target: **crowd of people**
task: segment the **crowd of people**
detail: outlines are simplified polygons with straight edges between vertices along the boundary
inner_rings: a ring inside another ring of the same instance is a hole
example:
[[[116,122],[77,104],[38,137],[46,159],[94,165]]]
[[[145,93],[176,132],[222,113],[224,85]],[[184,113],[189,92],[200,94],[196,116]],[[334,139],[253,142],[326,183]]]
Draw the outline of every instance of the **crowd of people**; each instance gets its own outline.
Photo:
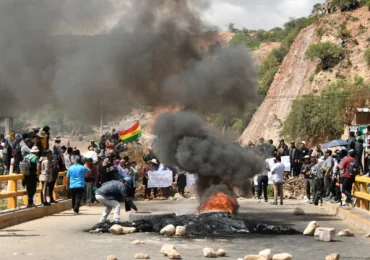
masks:
[[[102,135],[99,144],[92,140],[88,144],[88,151],[82,155],[79,149],[63,146],[61,136],[57,136],[50,141],[50,127],[46,126],[42,128],[35,127],[28,133],[20,134],[10,131],[6,136],[0,133],[0,175],[12,173],[24,175],[23,184],[27,191],[28,199],[27,208],[35,207],[34,198],[39,181],[41,185],[41,201],[44,206],[49,206],[53,203],[58,203],[54,196],[54,189],[56,182],[61,181],[58,176],[59,172],[67,171],[67,187],[69,191],[69,195],[72,199],[72,206],[75,214],[79,214],[80,205],[85,204],[90,205],[98,201],[104,203],[108,207],[100,220],[104,221],[111,210],[115,206],[115,220],[119,218],[118,200],[113,200],[111,195],[103,193],[108,189],[116,190],[115,197],[125,201],[126,209],[132,208],[138,210],[131,200],[135,196],[136,190],[139,186],[139,179],[145,188],[144,199],[156,198],[160,193],[162,197],[168,197],[172,186],[164,188],[148,188],[149,171],[172,170],[174,178],[177,173],[178,190],[183,196],[186,183],[185,172],[175,167],[171,167],[161,164],[151,150],[143,157],[144,165],[139,166],[137,162],[130,159],[124,152],[128,150],[128,145],[120,139],[117,131],[113,129],[111,133]],[[143,148],[138,139],[132,143],[135,150]],[[122,183],[121,187],[117,189],[117,182]]]
[[[268,176],[268,172],[272,173],[272,178],[274,189],[274,200],[271,204],[278,204],[278,195],[280,195],[280,204],[283,205],[283,195],[282,186],[287,178],[300,176],[304,178],[305,186],[305,201],[310,204],[321,205],[324,200],[346,207],[350,204],[355,205],[357,200],[352,194],[352,189],[356,175],[370,176],[370,125],[366,129],[369,134],[365,135],[358,131],[355,133],[351,131],[346,145],[339,147],[335,150],[327,149],[324,152],[319,144],[314,149],[307,147],[306,141],[300,141],[298,148],[295,141],[290,142],[290,147],[286,144],[284,139],[281,139],[278,146],[274,146],[273,141],[269,139],[266,143],[264,138],[260,138],[256,146],[250,141],[245,149],[257,152],[265,159],[274,158],[274,163],[271,168],[266,162],[266,172],[259,174],[256,178],[257,185],[254,188],[253,195],[257,191],[257,199],[262,201],[262,192],[265,201],[268,202],[267,189],[269,180]],[[291,168],[290,172],[285,171],[284,166],[280,160],[284,156],[289,158]],[[342,193],[346,198],[342,202]]]

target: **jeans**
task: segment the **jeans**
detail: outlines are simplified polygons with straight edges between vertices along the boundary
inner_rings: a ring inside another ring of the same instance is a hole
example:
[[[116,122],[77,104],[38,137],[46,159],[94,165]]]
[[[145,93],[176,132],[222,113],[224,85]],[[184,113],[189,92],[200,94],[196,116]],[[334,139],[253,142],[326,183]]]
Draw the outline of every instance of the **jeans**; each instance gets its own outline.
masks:
[[[262,194],[262,190],[263,190],[265,202],[266,201],[268,200],[267,193],[268,180],[268,176],[264,175],[259,175],[257,179],[258,187],[258,199],[261,199]]]
[[[324,179],[315,179],[312,181],[313,191],[313,201],[315,205],[318,205],[318,202],[323,203],[324,185]]]
[[[306,195],[309,201],[310,199],[311,201],[311,195],[312,183],[312,179],[305,179],[305,185]]]
[[[278,195],[279,193],[280,197],[280,204],[283,204],[283,183],[278,183],[274,182],[273,187],[274,185],[274,199],[277,204]]]
[[[329,197],[330,195],[330,189],[331,177],[329,176],[324,176],[324,192],[323,197]]]
[[[37,186],[37,177],[32,175],[28,176],[26,176],[24,180],[24,184],[26,187],[27,194],[28,198],[28,205],[32,205],[34,203],[33,200],[34,196],[36,192]]]
[[[85,187],[86,197],[86,201],[87,203],[91,203],[92,201],[93,186],[94,182],[85,182]]]
[[[120,219],[120,208],[121,206],[119,202],[114,200],[110,200],[103,196],[104,195],[96,194],[96,198],[100,203],[104,204],[106,208],[105,209],[101,217],[100,222],[105,222],[106,220],[113,208],[115,209],[114,214],[114,221],[119,221]]]
[[[346,195],[346,203],[352,202],[351,201],[353,197],[351,193],[352,191],[352,186],[354,182],[354,178],[343,178],[342,188],[342,192]]]
[[[82,188],[72,188],[70,189],[72,200],[72,209],[73,209],[75,213],[79,213],[79,209],[81,204],[82,197],[84,192],[84,188],[80,187]]]
[[[56,182],[56,180],[51,180],[53,181],[49,182],[48,183],[49,192],[50,202],[54,202],[56,198],[53,198],[53,193]]]

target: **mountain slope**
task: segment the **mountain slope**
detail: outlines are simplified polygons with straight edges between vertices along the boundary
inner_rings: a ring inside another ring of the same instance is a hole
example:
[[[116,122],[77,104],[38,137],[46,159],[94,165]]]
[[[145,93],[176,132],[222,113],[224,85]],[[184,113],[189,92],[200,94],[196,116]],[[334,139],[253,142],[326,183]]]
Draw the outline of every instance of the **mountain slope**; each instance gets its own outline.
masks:
[[[250,139],[254,141],[261,137],[263,137],[275,140],[279,139],[279,130],[283,121],[284,121],[288,114],[293,100],[298,97],[304,88],[308,88],[310,83],[308,79],[314,72],[317,66],[313,63],[310,63],[305,60],[305,52],[311,43],[315,43],[315,32],[318,26],[314,24],[302,30],[297,37],[290,50],[274,80],[264,101],[254,115],[251,121],[241,137],[242,145],[246,145]]]

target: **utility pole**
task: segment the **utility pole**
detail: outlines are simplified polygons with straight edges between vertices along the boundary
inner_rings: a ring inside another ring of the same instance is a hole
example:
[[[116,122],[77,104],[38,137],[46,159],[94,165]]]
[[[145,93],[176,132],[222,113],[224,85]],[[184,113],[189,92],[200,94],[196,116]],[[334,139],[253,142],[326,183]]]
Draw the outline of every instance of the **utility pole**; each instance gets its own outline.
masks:
[[[102,137],[103,133],[103,103],[101,100],[100,105],[100,110],[101,114],[100,121],[100,134]]]

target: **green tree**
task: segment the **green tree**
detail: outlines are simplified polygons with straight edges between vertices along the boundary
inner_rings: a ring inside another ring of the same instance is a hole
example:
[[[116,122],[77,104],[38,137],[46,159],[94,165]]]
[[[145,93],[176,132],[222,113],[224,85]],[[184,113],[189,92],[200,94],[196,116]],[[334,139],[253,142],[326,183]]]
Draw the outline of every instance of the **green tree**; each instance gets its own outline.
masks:
[[[349,8],[356,5],[357,1],[358,0],[332,0],[332,5],[334,5],[342,9],[345,8]]]
[[[320,3],[316,3],[313,7],[312,12],[310,13],[314,14],[321,10],[322,5]]]
[[[320,59],[322,67],[324,70],[334,66],[339,62],[339,58],[342,54],[342,50],[338,45],[328,42],[324,42],[326,43],[312,44],[310,45],[305,54],[308,59],[313,60]]]
[[[364,58],[368,66],[370,66],[370,48],[369,48],[365,51],[364,56]]]
[[[370,0],[366,0],[364,4],[366,6],[368,6],[368,10],[370,11]]]

